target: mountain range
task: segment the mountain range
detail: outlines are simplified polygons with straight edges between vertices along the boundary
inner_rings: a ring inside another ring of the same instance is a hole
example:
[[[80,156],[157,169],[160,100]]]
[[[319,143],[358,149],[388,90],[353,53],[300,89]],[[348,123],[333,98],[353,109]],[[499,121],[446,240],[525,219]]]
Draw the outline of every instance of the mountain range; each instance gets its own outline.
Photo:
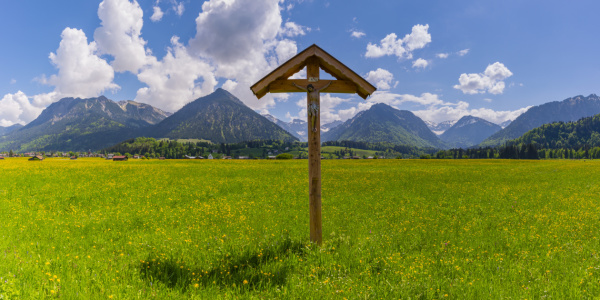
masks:
[[[297,138],[303,142],[307,141],[307,122],[300,119],[294,119],[289,122],[285,122],[269,114],[264,114],[263,116]]]
[[[13,125],[5,127],[1,126],[0,127],[0,136],[3,136],[8,134],[12,132],[19,129],[24,126],[20,124],[15,124]]]
[[[161,121],[170,114],[146,104],[130,101],[118,103],[108,99],[103,96],[84,99],[76,98],[64,98],[50,105],[34,120],[25,126],[13,131],[6,135],[0,137],[0,150],[4,151],[13,150],[17,151],[46,150],[77,150],[100,149],[126,139],[134,137],[139,130]]]
[[[600,113],[594,116],[583,118],[574,122],[556,122],[549,124],[545,124],[529,131],[520,137],[510,142],[518,145],[519,144],[535,144],[538,148],[551,149],[576,149],[600,147]]]
[[[430,130],[436,134],[438,136],[442,134],[451,127],[458,121],[456,120],[448,120],[438,123],[437,123],[429,121],[424,121]]]
[[[12,150],[17,152],[62,150],[84,151],[90,149],[99,150],[134,137],[145,137],[206,140],[215,143],[231,143],[253,140],[306,140],[306,122],[300,119],[284,122],[270,115],[262,116],[242,103],[239,99],[223,89],[218,89],[212,94],[196,99],[172,114],[146,104],[129,101],[114,102],[103,96],[85,99],[75,98],[64,98],[50,105],[34,120],[25,126],[15,125],[8,127],[0,127],[0,151]],[[344,122],[338,121],[321,126],[321,141],[352,141],[438,148],[486,146],[495,146],[514,139],[539,126],[557,121],[569,122],[600,113],[600,98],[593,94],[587,97],[578,96],[533,107],[503,128],[478,117],[466,116],[457,121],[448,121],[437,124],[424,122],[410,111],[399,110],[385,104],[380,103]],[[542,144],[533,137],[523,141],[533,141]],[[545,145],[550,145],[552,141],[544,140]],[[562,135],[555,138],[565,139]],[[553,135],[543,133],[545,137]],[[441,134],[437,136],[434,131]]]
[[[480,147],[490,146],[492,147],[500,145],[510,140],[518,138],[528,131],[545,124],[562,121],[563,122],[575,121],[585,117],[589,117],[600,113],[600,97],[594,94],[592,94],[587,97],[582,96],[578,96],[566,99],[562,101],[555,101],[532,107],[518,117],[506,127],[492,135],[479,144]]]
[[[488,137],[502,129],[499,125],[493,123],[477,117],[471,116],[464,116],[438,137],[443,141],[453,148],[467,148],[479,144]]]
[[[250,108],[228,92],[222,89],[218,89],[213,93],[189,103],[176,113],[172,114],[146,104],[129,101],[115,102],[103,96],[85,99],[75,98],[64,98],[50,105],[33,121],[0,137],[0,151],[14,150],[19,152],[32,151],[70,150],[81,151],[102,149],[131,138],[142,136],[177,139],[197,139],[208,140],[215,143],[232,143],[249,140],[262,139],[272,139],[292,141],[297,139]]]
[[[265,140],[269,139],[291,141],[298,139],[275,124],[248,107],[242,102],[224,89],[218,88],[215,92],[189,103],[173,114],[154,126],[148,127],[145,131],[145,136],[160,138],[181,139],[201,139],[210,141],[214,143],[231,143],[254,140]]]
[[[381,142],[422,147],[446,148],[447,147],[427,126],[422,120],[409,111],[403,110],[398,110],[386,104],[380,103],[372,106],[368,110],[360,112],[354,117],[327,132],[322,133],[321,141],[344,141],[342,140],[355,141],[377,143]]]

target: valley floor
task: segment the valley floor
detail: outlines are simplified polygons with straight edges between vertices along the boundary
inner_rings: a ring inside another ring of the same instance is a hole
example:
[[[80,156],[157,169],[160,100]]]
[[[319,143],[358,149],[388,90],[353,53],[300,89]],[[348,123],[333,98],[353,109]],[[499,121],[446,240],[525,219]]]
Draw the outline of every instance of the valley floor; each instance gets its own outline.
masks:
[[[141,160],[117,162],[94,158],[73,160],[56,158],[31,163],[24,158],[0,159],[0,298],[133,299],[206,298],[413,298],[432,299],[547,298],[562,299],[591,298],[600,296],[600,161],[452,160],[323,160],[323,247],[308,243],[308,205],[307,162],[303,160],[273,161],[200,160]]]

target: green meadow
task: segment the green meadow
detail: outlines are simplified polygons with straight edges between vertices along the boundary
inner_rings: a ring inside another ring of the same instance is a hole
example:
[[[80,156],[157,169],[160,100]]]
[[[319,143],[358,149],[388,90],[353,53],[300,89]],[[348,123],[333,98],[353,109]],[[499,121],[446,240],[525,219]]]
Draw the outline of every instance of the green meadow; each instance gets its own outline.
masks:
[[[0,161],[0,299],[206,299],[210,298],[369,299],[403,298],[408,299],[579,299],[600,297],[600,161],[559,160],[531,161],[492,160],[323,160],[323,246],[309,243],[307,161],[165,160],[114,162],[94,158],[74,160],[58,159],[31,162],[19,157]]]

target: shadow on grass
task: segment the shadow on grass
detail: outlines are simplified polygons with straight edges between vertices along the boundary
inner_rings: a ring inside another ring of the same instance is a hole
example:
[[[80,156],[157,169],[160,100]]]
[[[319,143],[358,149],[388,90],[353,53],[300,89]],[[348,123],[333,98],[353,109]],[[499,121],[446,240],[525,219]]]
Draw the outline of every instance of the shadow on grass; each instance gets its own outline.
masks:
[[[225,254],[218,260],[212,262],[208,268],[189,268],[173,258],[159,260],[150,258],[139,264],[139,269],[142,276],[148,282],[160,282],[170,288],[175,289],[185,290],[195,285],[200,286],[216,285],[226,287],[234,284],[238,287],[252,289],[265,289],[274,286],[280,286],[284,285],[291,270],[291,266],[286,261],[290,255],[297,257],[305,256],[310,249],[309,244],[287,238],[263,249],[249,250],[238,253]]]

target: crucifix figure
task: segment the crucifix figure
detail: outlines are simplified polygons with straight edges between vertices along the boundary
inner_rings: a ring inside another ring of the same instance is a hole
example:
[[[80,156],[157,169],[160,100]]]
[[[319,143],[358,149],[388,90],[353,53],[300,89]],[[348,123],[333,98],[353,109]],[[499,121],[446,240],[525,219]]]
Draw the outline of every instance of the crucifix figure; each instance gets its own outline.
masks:
[[[284,93],[307,92],[307,113],[308,117],[307,128],[308,165],[309,211],[310,241],[320,245],[322,241],[321,202],[321,151],[320,122],[320,92],[325,90],[329,93],[343,93],[356,94],[365,99],[377,89],[360,76],[316,45],[312,45],[284,63],[253,85],[250,89],[259,99],[268,93]],[[297,73],[306,67],[306,79],[291,79],[292,75]],[[333,76],[336,80],[320,80],[320,69]]]
[[[307,107],[307,111],[308,117],[310,121],[313,132],[317,132],[319,126],[320,128],[320,124],[316,124],[317,119],[319,112],[320,106],[319,108],[320,99],[319,95],[320,91],[325,89],[331,85],[331,81],[324,86],[316,90],[313,85],[309,84],[305,87],[300,86],[295,83],[291,83],[299,89],[303,90],[307,92],[307,96],[309,100],[309,103]]]

